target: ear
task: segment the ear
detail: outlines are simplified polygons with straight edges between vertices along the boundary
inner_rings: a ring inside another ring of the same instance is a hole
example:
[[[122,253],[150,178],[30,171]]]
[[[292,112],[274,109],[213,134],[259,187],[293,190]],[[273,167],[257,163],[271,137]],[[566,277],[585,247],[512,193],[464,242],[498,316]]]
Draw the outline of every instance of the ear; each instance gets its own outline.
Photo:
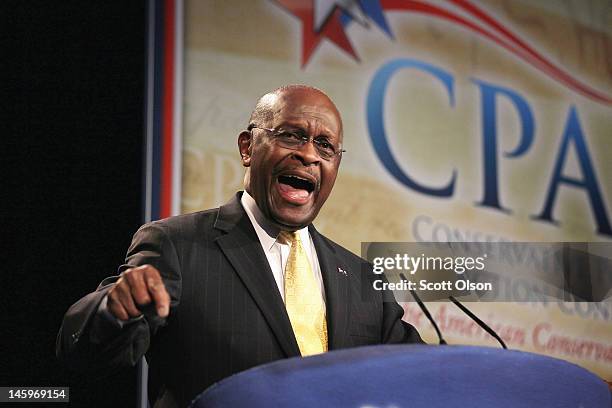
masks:
[[[245,130],[239,134],[238,139],[238,143],[239,151],[241,156],[241,160],[243,167],[250,167],[251,156],[252,148],[252,132]]]

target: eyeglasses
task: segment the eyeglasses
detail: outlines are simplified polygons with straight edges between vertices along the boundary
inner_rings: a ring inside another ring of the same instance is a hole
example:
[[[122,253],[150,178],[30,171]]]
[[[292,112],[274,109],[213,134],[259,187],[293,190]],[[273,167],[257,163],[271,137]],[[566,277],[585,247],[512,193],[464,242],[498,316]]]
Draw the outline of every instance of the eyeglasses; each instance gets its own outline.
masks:
[[[273,138],[278,145],[285,148],[293,150],[299,150],[307,143],[311,141],[311,137],[297,131],[265,128],[250,124],[247,130],[251,131],[255,128],[270,132]],[[325,137],[321,136],[316,138],[312,137],[312,142],[320,158],[329,161],[347,151],[342,149],[340,144],[337,146],[329,142],[329,140]]]

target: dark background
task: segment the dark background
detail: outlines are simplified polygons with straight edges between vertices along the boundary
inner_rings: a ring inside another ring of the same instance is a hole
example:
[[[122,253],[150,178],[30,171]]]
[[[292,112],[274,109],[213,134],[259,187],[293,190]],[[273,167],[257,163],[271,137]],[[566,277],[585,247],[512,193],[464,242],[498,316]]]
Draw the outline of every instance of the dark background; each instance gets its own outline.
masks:
[[[71,406],[135,406],[136,371],[132,368],[104,378],[86,378],[62,366],[55,357],[55,338],[65,312],[72,303],[93,290],[105,276],[112,275],[122,262],[132,235],[141,223],[143,161],[146,9],[145,1],[126,1],[18,2],[4,3],[3,66],[9,70],[2,87],[9,92],[3,99],[2,109],[5,114],[3,162],[9,169],[3,176],[2,224],[4,232],[1,308],[2,326],[0,353],[0,386],[70,386]]]

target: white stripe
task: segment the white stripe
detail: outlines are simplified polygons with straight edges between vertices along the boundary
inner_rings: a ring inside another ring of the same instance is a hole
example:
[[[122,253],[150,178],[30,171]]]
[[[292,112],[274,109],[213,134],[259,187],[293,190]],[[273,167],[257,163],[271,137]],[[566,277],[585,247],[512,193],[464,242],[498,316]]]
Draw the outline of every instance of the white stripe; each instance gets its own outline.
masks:
[[[182,132],[183,114],[183,69],[184,47],[184,20],[183,15],[184,7],[183,0],[175,0],[175,30],[174,59],[173,100],[174,104],[173,109],[173,135],[172,158],[173,162],[172,177],[171,215],[176,215],[180,213],[181,209],[182,173],[182,140],[183,136]]]
[[[147,74],[146,94],[145,139],[145,183],[143,191],[144,193],[144,222],[150,222],[152,217],[152,190],[153,148],[154,100],[154,81],[155,69],[154,65],[155,51],[155,0],[149,0],[147,22],[148,26],[147,51]]]

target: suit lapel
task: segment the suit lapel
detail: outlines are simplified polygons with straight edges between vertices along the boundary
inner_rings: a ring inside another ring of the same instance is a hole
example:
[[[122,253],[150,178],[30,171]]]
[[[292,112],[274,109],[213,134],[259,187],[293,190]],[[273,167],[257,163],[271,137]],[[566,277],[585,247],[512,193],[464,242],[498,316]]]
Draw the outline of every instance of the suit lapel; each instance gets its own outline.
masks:
[[[238,193],[230,202],[220,208],[218,217],[215,223],[215,227],[226,232],[215,240],[232,265],[260,309],[282,348],[288,357],[299,356],[300,352],[281,296],[279,292],[267,259],[251,223],[240,202],[241,193]]]
[[[351,290],[349,279],[345,272],[347,268],[342,264],[336,255],[334,248],[326,240],[312,225],[309,225],[309,231],[314,243],[318,258],[325,288],[329,349],[337,349],[343,347],[347,334],[347,330],[350,319]],[[360,273],[360,271],[351,271],[354,273]]]

